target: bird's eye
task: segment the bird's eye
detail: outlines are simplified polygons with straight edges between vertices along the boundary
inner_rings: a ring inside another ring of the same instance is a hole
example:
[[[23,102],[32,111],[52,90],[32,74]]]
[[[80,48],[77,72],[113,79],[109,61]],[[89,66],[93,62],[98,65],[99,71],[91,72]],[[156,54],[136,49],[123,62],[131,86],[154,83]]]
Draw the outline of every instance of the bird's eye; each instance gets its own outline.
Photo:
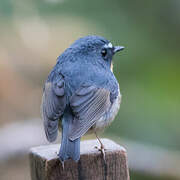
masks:
[[[102,57],[105,57],[107,53],[107,50],[106,49],[102,49],[102,52],[101,50]]]

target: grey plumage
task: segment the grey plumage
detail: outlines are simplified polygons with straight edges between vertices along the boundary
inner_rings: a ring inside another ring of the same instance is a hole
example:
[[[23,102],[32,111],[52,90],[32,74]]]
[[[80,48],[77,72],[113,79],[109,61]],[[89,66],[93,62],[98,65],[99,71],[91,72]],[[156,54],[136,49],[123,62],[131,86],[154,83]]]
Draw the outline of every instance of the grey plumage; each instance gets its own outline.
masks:
[[[105,123],[104,128],[108,123],[109,119],[113,119],[117,112],[117,111],[112,110],[112,107],[119,108],[117,99],[120,97],[119,85],[113,73],[110,68],[113,55],[118,51],[122,49],[122,47],[113,47],[111,43],[104,38],[97,36],[87,36],[76,41],[58,57],[57,62],[53,69],[49,75],[44,87],[42,102],[42,116],[44,120],[44,127],[47,139],[51,142],[56,139],[58,131],[58,125],[62,125],[62,139],[59,157],[62,162],[69,158],[71,158],[76,161],[80,159],[80,138],[91,128],[98,129],[95,127],[100,125],[100,120]],[[117,107],[113,106],[114,101],[117,103]],[[113,112],[113,114],[108,114],[109,112]]]
[[[70,140],[74,141],[75,139],[79,138],[85,134],[88,130],[89,128],[93,126],[96,121],[105,113],[109,109],[111,105],[110,98],[110,92],[107,90],[103,88],[99,88],[91,86],[84,86],[75,92],[75,94],[71,97],[70,104],[70,105],[74,114],[74,120],[72,124],[70,125],[72,126],[69,135]]]
[[[64,112],[66,105],[66,99],[64,89],[64,81],[61,76],[58,77],[60,77],[58,82],[52,82],[48,81],[45,83],[43,96],[42,101],[42,114],[44,121],[44,126],[47,139],[51,142],[55,140],[57,136],[59,119],[60,119]]]

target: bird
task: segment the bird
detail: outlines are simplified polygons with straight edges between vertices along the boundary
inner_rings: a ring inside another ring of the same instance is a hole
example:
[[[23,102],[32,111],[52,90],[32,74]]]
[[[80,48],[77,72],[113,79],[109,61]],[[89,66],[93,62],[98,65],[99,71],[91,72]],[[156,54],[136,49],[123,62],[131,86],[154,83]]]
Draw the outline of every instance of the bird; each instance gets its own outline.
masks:
[[[82,37],[77,40],[60,55],[57,59],[56,65],[53,68],[44,84],[42,99],[41,110],[45,133],[48,141],[52,142],[56,140],[58,134],[58,130],[62,131],[60,150],[58,154],[60,162],[64,165],[65,160],[71,159],[77,162],[80,158],[80,140],[83,135],[90,133],[95,133],[97,138],[101,145],[100,149],[105,157],[105,149],[100,139],[98,138],[97,133],[104,130],[108,126],[109,126],[117,114],[120,107],[121,100],[121,96],[119,84],[113,72],[113,56],[118,52],[125,48],[122,46],[113,46],[112,43],[103,37],[95,35],[87,35],[89,36]]]

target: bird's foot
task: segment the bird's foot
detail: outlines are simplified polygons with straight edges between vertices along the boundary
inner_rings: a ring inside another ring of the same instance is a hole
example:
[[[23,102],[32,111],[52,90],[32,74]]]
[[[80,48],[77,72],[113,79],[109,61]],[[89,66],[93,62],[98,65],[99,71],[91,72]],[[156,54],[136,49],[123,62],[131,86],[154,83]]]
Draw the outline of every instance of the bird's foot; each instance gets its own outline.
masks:
[[[106,165],[105,152],[106,150],[104,146],[99,137],[98,138],[96,131],[95,133],[96,137],[100,144],[101,145],[99,149],[96,145],[95,148],[99,150],[103,156],[103,158]]]
[[[64,161],[61,162],[63,170],[64,172]]]
[[[101,144],[100,148],[97,146],[94,147],[99,151],[100,151],[103,156],[104,161],[106,164],[105,153],[106,150],[103,144]]]
[[[59,152],[55,152],[56,155],[59,156]]]
[[[63,170],[64,170],[64,161],[62,161],[60,160]],[[59,153],[57,152],[54,153],[59,157]]]

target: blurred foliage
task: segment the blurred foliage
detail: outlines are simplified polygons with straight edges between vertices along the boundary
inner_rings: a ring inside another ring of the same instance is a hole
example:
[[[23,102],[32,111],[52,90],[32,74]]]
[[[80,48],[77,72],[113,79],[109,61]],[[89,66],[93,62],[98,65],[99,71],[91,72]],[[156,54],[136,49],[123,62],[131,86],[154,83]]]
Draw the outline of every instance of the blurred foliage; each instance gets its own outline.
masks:
[[[140,173],[138,173],[130,172],[131,177],[137,177],[136,178],[138,180],[142,180],[140,179],[145,180],[152,180],[156,179],[161,180],[173,180],[171,179],[175,180],[179,180],[176,178],[167,177],[161,176],[153,176],[149,174],[148,173],[144,175],[143,173],[143,175]],[[135,178],[133,178],[131,178],[133,179]]]
[[[120,83],[122,95],[122,102],[119,114],[109,129],[107,129],[106,133],[160,145],[168,148],[180,150],[180,143],[179,139],[180,135],[180,114],[179,110],[180,104],[180,53],[179,49],[180,39],[180,0],[172,0],[147,1],[139,0],[134,1],[126,0],[101,0],[97,1],[93,0],[89,1],[77,0],[29,0],[24,1],[16,0],[0,0],[0,65],[1,75],[0,79],[1,83],[0,92],[0,122],[1,124],[18,119],[26,119],[30,117],[39,116],[39,109],[41,98],[43,83],[52,67],[55,63],[56,57],[76,39],[87,34],[95,34],[103,36],[110,40],[115,44],[125,45],[126,49],[114,58],[114,72]]]

